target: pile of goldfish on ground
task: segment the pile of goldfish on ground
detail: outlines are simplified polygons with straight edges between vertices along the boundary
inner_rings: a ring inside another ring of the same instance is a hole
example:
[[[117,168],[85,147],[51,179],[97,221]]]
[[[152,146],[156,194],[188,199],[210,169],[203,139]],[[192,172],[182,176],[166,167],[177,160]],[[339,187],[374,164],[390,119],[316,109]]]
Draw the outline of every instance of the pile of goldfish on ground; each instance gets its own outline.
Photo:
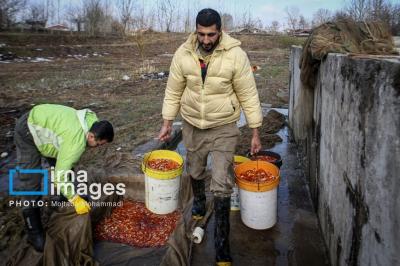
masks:
[[[95,227],[95,236],[97,240],[103,240],[131,245],[137,247],[159,247],[165,245],[169,237],[174,230],[181,215],[178,211],[164,215],[160,215],[152,213],[145,207],[144,203],[127,200],[124,200],[122,206],[114,208],[111,216],[104,219]]]

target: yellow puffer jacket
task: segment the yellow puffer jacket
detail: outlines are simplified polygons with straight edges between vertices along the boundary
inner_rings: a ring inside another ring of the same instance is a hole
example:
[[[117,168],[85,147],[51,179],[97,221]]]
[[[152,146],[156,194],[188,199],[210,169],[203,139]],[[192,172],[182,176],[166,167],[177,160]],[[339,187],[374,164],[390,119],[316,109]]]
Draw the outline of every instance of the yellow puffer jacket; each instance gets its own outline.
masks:
[[[165,93],[162,112],[163,118],[167,120],[174,120],[178,113],[179,109],[183,118],[189,123],[198,128],[203,129],[211,128],[237,121],[240,116],[240,105],[244,111],[249,127],[254,128],[260,127],[262,123],[262,116],[260,104],[254,78],[248,58],[246,54],[240,47],[241,42],[223,32],[219,44],[214,51],[210,59],[204,84],[201,75],[201,70],[198,56],[195,51],[197,38],[193,32],[184,44],[181,45],[175,53],[171,64],[169,77]]]

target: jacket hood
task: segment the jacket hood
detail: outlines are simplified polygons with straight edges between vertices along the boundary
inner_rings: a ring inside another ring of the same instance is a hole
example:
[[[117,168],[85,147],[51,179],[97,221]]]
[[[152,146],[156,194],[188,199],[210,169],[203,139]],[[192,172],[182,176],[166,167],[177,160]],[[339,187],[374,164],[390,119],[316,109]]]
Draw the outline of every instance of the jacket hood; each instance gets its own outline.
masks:
[[[226,33],[222,32],[219,43],[215,50],[228,50],[234,47],[242,45],[240,41],[230,36]],[[192,33],[191,33],[187,40],[184,44],[183,47],[188,50],[193,51],[195,51],[197,42],[197,36],[195,32],[194,32]]]

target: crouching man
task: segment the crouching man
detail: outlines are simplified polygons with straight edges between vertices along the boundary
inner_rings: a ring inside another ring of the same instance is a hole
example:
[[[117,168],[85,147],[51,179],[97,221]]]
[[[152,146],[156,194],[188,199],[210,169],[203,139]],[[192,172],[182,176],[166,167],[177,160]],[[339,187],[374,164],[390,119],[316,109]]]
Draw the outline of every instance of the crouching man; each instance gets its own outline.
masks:
[[[86,147],[97,147],[106,143],[112,142],[114,135],[113,127],[109,121],[99,121],[95,113],[88,109],[78,110],[65,106],[50,104],[44,104],[33,107],[31,111],[20,117],[16,123],[14,139],[17,152],[17,164],[20,169],[36,169],[41,168],[41,160],[44,156],[51,164],[55,163],[55,185],[60,187],[61,194],[74,206],[77,214],[84,214],[89,212],[90,206],[85,200],[68,188],[69,181],[66,172],[71,169],[78,162]],[[40,208],[30,206],[24,207],[22,211],[28,236],[28,242],[38,251],[43,252],[45,241],[45,236],[41,222],[40,213]],[[20,185],[19,189],[25,191],[41,191],[42,174],[19,174]],[[40,199],[40,196],[25,196],[23,200],[36,201]],[[63,184],[67,185],[63,188]]]

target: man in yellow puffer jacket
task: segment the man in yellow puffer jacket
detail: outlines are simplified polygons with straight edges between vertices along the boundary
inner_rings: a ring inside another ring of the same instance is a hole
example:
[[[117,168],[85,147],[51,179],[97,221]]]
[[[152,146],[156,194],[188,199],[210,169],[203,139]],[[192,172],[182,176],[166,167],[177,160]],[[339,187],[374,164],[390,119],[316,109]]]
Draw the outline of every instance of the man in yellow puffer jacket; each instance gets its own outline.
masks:
[[[177,49],[172,60],[162,111],[164,122],[159,134],[159,139],[165,141],[170,138],[172,123],[180,110],[183,121],[183,139],[187,152],[187,170],[190,176],[194,195],[192,213],[193,219],[201,219],[205,213],[205,187],[204,180],[208,153],[212,156],[212,178],[210,189],[214,193],[215,229],[215,244],[217,265],[231,265],[231,258],[229,248],[229,223],[230,197],[234,183],[234,179],[230,171],[233,164],[233,158],[239,134],[236,124],[240,117],[240,109],[243,109],[249,127],[253,129],[253,134],[250,147],[251,153],[256,153],[261,149],[261,145],[257,128],[262,125],[262,113],[254,78],[247,55],[240,47],[240,42],[221,31],[221,18],[215,10],[209,9],[203,9],[198,14],[196,20],[196,32],[190,35],[187,41]]]

